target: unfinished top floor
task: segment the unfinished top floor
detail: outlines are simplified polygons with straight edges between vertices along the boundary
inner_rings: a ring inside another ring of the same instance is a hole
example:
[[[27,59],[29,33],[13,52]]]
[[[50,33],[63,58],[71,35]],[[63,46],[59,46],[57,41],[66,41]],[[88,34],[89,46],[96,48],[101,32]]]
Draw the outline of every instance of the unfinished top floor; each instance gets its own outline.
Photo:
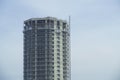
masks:
[[[40,26],[43,25],[41,26],[46,25],[51,25],[64,26],[68,25],[66,20],[56,19],[58,18],[52,17],[45,17],[43,18],[32,18],[25,21],[24,22],[25,25],[28,26]]]

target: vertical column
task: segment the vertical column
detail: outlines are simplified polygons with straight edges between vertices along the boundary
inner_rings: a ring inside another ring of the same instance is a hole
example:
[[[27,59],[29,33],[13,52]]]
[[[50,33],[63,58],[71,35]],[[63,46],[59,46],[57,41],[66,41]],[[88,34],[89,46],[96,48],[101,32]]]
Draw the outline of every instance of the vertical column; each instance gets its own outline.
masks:
[[[63,26],[63,22],[61,20],[60,33],[60,80],[63,80],[63,41],[64,43],[63,38],[63,32],[62,34]]]
[[[37,80],[37,19],[35,22],[35,80]]]
[[[69,76],[69,80],[71,80],[71,33],[70,35],[71,31],[70,33],[71,29],[70,26],[71,28],[71,17],[69,15],[69,24],[67,25],[68,27],[67,26],[68,30],[67,28],[68,32],[68,36],[67,34],[68,38],[68,39],[69,44],[68,42],[69,53],[68,51],[69,55],[69,74],[68,72]]]
[[[44,28],[45,32],[45,80],[49,79],[47,78],[48,74],[46,73],[48,73],[47,68],[48,65],[46,64],[48,63],[47,58],[47,53],[48,47],[47,49],[48,43],[47,44],[48,40],[47,38],[48,38],[47,28]],[[45,26],[47,24],[45,20]]]

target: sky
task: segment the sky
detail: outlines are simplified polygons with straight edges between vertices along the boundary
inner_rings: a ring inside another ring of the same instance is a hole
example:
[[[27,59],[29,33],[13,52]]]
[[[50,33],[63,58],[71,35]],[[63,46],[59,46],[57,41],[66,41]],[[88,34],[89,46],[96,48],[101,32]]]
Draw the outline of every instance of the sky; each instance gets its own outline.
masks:
[[[23,78],[23,25],[23,21],[34,17],[44,17],[49,16],[56,17],[59,19],[68,20],[68,17],[71,16],[71,74],[72,80],[119,80],[120,78],[120,1],[118,0],[0,0],[0,53],[0,80],[22,80]]]

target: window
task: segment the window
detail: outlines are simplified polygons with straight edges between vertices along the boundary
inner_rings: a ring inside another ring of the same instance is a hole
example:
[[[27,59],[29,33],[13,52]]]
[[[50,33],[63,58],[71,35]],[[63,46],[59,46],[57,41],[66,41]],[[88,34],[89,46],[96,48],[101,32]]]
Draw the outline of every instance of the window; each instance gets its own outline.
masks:
[[[57,28],[58,29],[60,29],[59,25]]]
[[[60,26],[60,21],[57,21],[57,25]]]
[[[63,29],[66,29],[66,23],[63,23]]]
[[[58,53],[56,54],[60,56],[60,53]]]
[[[58,31],[57,36],[60,36],[60,33]]]
[[[54,69],[54,67],[51,68]],[[54,71],[51,72],[54,73]]]
[[[51,47],[54,48],[54,46]]]
[[[60,66],[57,66],[57,68],[60,68]]]
[[[57,37],[57,39],[60,39],[60,37]]]
[[[60,57],[57,57],[58,60],[60,60]]]
[[[37,23],[45,23],[45,20],[38,20]]]
[[[60,72],[60,70],[57,70],[57,72]],[[59,75],[60,75],[60,74],[59,73]]]
[[[53,32],[54,32],[54,30],[50,30]]]
[[[60,52],[60,49],[57,49],[58,52]]]
[[[57,41],[57,43],[60,43],[60,41]]]
[[[57,45],[58,48],[60,48],[60,45]]]
[[[66,47],[63,47],[63,49],[66,49]]]
[[[60,64],[60,61],[57,61],[58,64]],[[64,65],[64,64],[63,63],[63,65]]]
[[[56,74],[59,76],[60,78],[60,74]]]
[[[54,52],[54,50],[51,51]]]
[[[54,36],[54,33],[52,33],[52,36]]]
[[[54,58],[51,59],[54,60]]]
[[[54,44],[54,42],[51,43]]]
[[[52,40],[54,40],[54,37],[52,37]]]
[[[40,26],[37,28],[44,27],[45,27],[45,20],[37,20],[37,26]]]

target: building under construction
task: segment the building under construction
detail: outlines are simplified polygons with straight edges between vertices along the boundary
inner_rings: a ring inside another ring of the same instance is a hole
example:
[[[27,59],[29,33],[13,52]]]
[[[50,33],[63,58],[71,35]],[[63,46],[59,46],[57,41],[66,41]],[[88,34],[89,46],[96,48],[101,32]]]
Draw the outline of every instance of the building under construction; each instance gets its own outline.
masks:
[[[43,18],[32,18],[25,21],[24,22],[24,32],[23,30],[24,36],[24,80],[70,80],[71,78],[71,74],[70,51],[70,27],[69,22],[52,17],[45,17]]]

